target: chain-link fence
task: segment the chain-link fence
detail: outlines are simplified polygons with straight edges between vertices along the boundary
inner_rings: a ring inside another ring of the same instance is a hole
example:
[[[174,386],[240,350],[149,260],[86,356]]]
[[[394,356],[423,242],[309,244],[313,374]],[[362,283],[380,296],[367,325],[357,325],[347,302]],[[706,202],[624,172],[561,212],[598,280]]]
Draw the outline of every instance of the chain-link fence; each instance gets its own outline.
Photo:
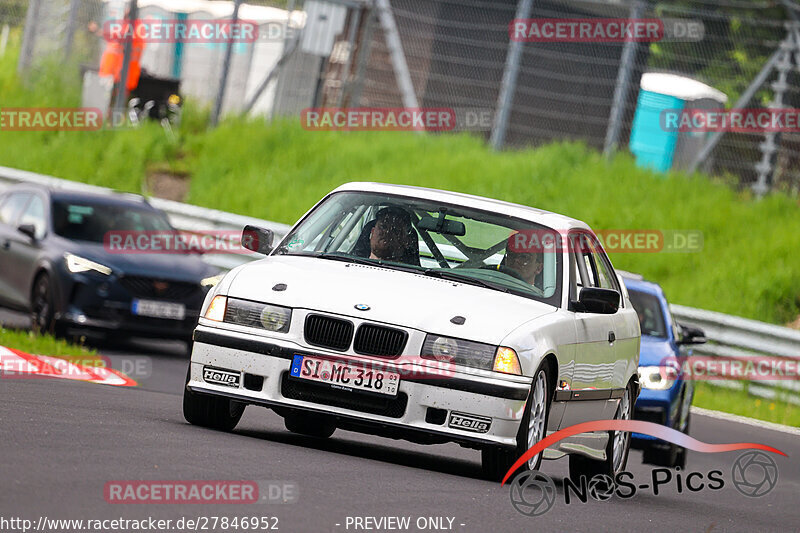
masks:
[[[457,128],[473,131],[498,148],[536,145],[561,140],[579,140],[600,150],[631,150],[641,163],[659,169],[705,170],[740,187],[775,188],[797,194],[800,186],[800,132],[753,132],[666,131],[658,116],[668,109],[764,108],[773,107],[800,108],[797,61],[800,56],[800,35],[792,25],[800,12],[789,0],[563,0],[285,0],[244,2],[238,9],[238,19],[256,22],[259,36],[254,42],[214,43],[147,42],[141,59],[142,67],[152,74],[180,79],[183,94],[211,107],[217,98],[221,113],[249,113],[270,116],[298,116],[308,107],[413,107],[453,109],[459,120]],[[20,69],[33,68],[40,57],[65,53],[85,64],[96,64],[105,44],[97,28],[109,19],[122,18],[130,0],[29,0]],[[513,20],[553,21],[655,20],[662,26],[658,38],[641,40],[511,39]],[[166,0],[138,0],[139,17],[188,20],[231,19],[236,2],[183,1],[180,13]],[[6,2],[0,9],[0,14],[19,12],[22,3]]]

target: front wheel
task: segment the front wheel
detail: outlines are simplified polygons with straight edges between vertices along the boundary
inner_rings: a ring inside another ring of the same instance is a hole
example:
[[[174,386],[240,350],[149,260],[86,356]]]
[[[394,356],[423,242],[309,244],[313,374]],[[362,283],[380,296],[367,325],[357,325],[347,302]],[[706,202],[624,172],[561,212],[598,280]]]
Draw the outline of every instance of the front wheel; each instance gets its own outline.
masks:
[[[183,410],[184,418],[191,424],[224,431],[232,431],[238,423],[244,412],[246,404],[229,399],[224,397],[195,393],[184,387]],[[189,371],[187,371],[186,384],[189,380]]]
[[[549,389],[549,367],[544,363],[537,371],[534,378],[523,418],[521,422],[517,437],[517,445],[514,449],[488,448],[482,450],[482,468],[485,476],[492,481],[502,479],[517,459],[546,436],[546,432],[552,393]],[[544,453],[540,452],[526,462],[519,470],[521,471],[538,470]]]
[[[38,334],[55,332],[55,309],[53,293],[49,276],[43,273],[38,276],[34,284],[31,296],[31,321],[33,331]]]
[[[580,455],[569,455],[569,476],[574,483],[579,484],[581,476],[585,476],[589,481],[593,476],[603,475],[615,480],[617,475],[625,469],[630,449],[631,436],[630,432],[622,431],[609,431],[609,437],[605,452],[606,460],[596,460]],[[633,408],[633,384],[629,383],[624,392],[617,409],[615,420],[630,420]]]
[[[687,450],[684,448],[672,443],[668,443],[667,445],[658,447],[652,444],[643,451],[643,463],[651,464],[671,468],[679,467],[685,470],[687,458]],[[687,416],[684,426],[681,431],[688,435],[690,418]]]

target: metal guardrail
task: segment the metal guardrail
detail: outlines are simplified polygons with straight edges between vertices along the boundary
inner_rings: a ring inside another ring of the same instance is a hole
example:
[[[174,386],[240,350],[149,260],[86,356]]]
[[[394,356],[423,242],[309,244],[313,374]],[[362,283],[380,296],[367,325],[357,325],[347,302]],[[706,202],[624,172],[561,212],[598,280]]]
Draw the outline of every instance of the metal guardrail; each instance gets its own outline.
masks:
[[[703,328],[709,343],[693,347],[693,354],[718,357],[741,358],[764,356],[776,357],[800,362],[800,332],[792,329],[725,314],[672,304],[671,308],[675,319],[684,324],[697,326]],[[270,229],[276,234],[276,241],[288,232],[290,226],[283,224],[162,199],[149,199],[151,204],[166,212],[171,222],[177,229],[200,233],[222,230],[240,230],[248,223]],[[0,167],[0,190],[15,183],[34,183],[56,188],[79,190],[96,193],[112,193],[111,189],[89,185],[5,167]],[[771,381],[745,382],[751,393],[768,398],[778,397],[800,405],[800,383],[796,380],[775,380]],[[203,259],[216,266],[228,269],[259,257],[233,254],[206,254]],[[712,380],[708,383],[742,389],[742,382]]]
[[[672,304],[671,310],[677,322],[702,328],[705,332],[709,343],[693,346],[693,355],[742,359],[768,357],[791,362],[795,365],[800,365],[800,331],[749,319]],[[713,385],[719,385],[731,388],[741,389],[746,386],[749,392],[755,395],[772,399],[777,398],[800,405],[800,381],[793,379],[759,380],[746,382],[714,379],[707,382]]]
[[[171,223],[176,229],[197,233],[202,235],[221,230],[242,230],[245,225],[250,224],[273,230],[276,242],[283,238],[289,230],[290,226],[274,222],[191,205],[179,202],[155,198],[149,198],[149,203],[167,214]],[[53,188],[75,190],[98,194],[116,193],[111,189],[62,179],[6,167],[0,167],[0,191],[12,185],[19,183],[37,184]],[[260,257],[259,255],[229,254],[204,254],[203,259],[208,263],[223,269],[229,269]]]

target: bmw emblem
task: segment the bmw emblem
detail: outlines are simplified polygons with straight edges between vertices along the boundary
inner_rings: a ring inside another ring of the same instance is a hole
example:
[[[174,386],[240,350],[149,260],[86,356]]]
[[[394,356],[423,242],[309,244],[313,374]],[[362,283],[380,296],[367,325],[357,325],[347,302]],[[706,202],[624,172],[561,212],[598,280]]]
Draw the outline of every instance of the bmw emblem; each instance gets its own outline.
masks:
[[[365,304],[357,304],[354,306],[356,310],[362,311],[366,311],[370,310],[370,306]]]

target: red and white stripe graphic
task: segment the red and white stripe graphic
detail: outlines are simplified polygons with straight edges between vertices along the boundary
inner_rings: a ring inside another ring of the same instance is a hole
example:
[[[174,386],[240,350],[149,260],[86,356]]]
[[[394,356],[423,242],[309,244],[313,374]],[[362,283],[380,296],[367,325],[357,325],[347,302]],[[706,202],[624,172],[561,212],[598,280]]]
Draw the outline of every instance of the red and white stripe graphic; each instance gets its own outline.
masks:
[[[138,386],[137,382],[124,374],[105,365],[105,359],[97,359],[101,365],[95,366],[80,364],[62,358],[40,355],[32,355],[10,348],[0,346],[0,378],[32,379],[39,378],[56,378],[67,379],[118,386]]]

